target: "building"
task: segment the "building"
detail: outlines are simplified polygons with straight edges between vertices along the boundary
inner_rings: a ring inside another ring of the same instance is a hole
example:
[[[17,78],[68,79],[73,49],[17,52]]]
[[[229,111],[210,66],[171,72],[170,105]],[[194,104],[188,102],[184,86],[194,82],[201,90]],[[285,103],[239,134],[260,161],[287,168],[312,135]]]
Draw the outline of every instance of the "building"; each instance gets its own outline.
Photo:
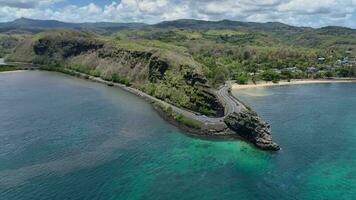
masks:
[[[307,69],[307,73],[313,74],[318,72],[318,69],[315,67],[308,67]]]
[[[293,73],[297,72],[298,68],[297,70],[297,67],[288,67],[290,68],[285,68],[280,71],[285,72],[291,72]]]
[[[273,68],[275,69],[272,69],[273,72],[279,74],[281,74],[281,70],[277,69]]]
[[[0,58],[0,66],[3,65],[5,65],[6,64],[3,58]]]

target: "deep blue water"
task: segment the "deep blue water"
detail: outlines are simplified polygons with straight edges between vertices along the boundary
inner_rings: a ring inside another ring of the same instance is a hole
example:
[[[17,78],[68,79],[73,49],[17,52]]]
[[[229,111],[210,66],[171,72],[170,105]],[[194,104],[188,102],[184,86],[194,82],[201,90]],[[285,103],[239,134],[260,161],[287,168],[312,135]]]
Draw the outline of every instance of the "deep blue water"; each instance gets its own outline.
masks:
[[[43,72],[0,73],[0,200],[33,199],[37,200],[48,199],[184,199],[343,199],[356,199],[356,84],[324,84],[277,87],[265,89],[254,89],[238,92],[238,96],[247,102],[267,121],[272,124],[274,140],[284,148],[278,153],[263,152],[243,142],[237,141],[222,141],[204,140],[190,137],[161,119],[147,103],[133,95],[117,89],[56,73]]]

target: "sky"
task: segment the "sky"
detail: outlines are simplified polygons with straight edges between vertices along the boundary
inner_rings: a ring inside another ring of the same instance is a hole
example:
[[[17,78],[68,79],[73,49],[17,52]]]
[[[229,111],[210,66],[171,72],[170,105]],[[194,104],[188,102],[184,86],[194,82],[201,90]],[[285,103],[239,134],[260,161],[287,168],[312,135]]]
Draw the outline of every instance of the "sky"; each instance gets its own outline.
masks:
[[[333,25],[356,28],[356,0],[113,0],[11,0],[0,0],[0,22],[10,21],[22,17],[37,19],[50,19],[71,22],[97,22],[101,21],[114,22],[142,22],[151,24],[163,21],[181,19],[221,20],[226,19],[240,21],[263,22],[280,22],[292,25],[318,27]]]

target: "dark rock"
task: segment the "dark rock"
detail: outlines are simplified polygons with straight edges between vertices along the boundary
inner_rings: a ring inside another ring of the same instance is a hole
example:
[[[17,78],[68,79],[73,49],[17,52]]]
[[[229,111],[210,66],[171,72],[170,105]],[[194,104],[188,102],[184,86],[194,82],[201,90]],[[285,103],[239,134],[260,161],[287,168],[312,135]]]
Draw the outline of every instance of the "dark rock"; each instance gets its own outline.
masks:
[[[167,62],[164,61],[159,59],[158,57],[152,57],[149,63],[149,79],[150,81],[155,83],[158,80],[162,79],[165,73],[169,66],[168,66]]]
[[[193,86],[197,83],[202,84],[200,85],[204,85],[207,84],[207,80],[203,75],[195,73],[192,71],[187,71],[185,75],[184,76],[185,79],[188,84]]]
[[[224,107],[218,99],[215,94],[214,94],[208,90],[203,89],[205,90],[196,91],[197,95],[204,101],[198,102],[197,101],[197,105],[198,107],[202,107],[206,106],[210,109],[215,111],[215,115],[212,115],[218,117],[223,117],[224,115]],[[196,108],[197,110],[199,109],[197,108]]]
[[[76,56],[82,53],[89,52],[87,51],[95,50],[99,49],[103,47],[103,43],[93,40],[85,38],[59,38],[55,40],[44,38],[45,39],[40,39],[34,44],[33,49],[36,55],[43,56],[45,55],[51,58],[59,59],[61,60],[69,57]]]
[[[241,137],[249,141],[259,148],[265,150],[277,151],[280,150],[280,146],[272,141],[271,130],[270,125],[262,120],[255,112],[248,110],[244,110],[238,113],[233,113],[226,117],[224,121],[228,127]]]

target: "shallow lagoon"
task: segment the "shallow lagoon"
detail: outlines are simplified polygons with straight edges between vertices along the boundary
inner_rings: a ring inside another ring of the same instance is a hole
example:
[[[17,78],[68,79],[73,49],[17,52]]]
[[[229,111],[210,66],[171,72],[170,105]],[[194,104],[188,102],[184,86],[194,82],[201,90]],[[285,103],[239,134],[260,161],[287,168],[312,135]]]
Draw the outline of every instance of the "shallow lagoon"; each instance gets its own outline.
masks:
[[[356,195],[356,157],[354,153],[356,146],[356,84],[327,84],[303,85],[268,88],[262,91],[235,92],[258,112],[261,116],[272,124],[274,140],[282,146],[282,151],[275,153],[262,152],[243,142],[235,141],[212,141],[193,138],[167,123],[156,114],[149,104],[133,95],[117,89],[56,73],[32,71],[0,74],[0,199],[180,199],[353,199]]]

